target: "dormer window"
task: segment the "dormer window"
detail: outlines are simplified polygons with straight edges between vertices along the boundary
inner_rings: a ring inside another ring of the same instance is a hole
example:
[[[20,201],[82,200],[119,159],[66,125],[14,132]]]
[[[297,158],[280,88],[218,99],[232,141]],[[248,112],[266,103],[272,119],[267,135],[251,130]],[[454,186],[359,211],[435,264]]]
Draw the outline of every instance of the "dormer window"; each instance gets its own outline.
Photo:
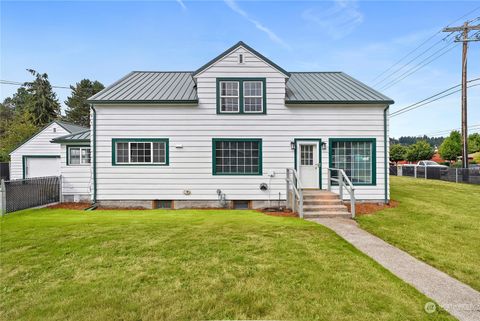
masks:
[[[234,112],[234,113],[239,112],[240,99],[239,98],[239,81],[220,81],[220,111],[225,113]]]
[[[217,114],[266,114],[266,78],[217,78]]]

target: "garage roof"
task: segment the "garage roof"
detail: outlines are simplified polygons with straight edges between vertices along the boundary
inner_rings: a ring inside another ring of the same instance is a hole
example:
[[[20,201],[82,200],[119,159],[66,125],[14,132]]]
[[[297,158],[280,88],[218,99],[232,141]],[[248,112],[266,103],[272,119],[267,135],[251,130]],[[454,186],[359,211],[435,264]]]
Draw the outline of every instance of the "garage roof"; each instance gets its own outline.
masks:
[[[56,143],[67,143],[71,142],[73,143],[90,142],[90,129],[88,129],[83,131],[72,134],[62,136],[52,139],[51,142]]]
[[[33,135],[19,145],[13,150],[9,153],[11,154],[17,150],[19,148],[25,144],[38,135],[54,123],[58,124],[60,126],[68,132],[70,133],[74,133],[82,131],[88,130],[88,128],[81,126],[68,122],[58,120],[54,120],[46,125],[41,129],[37,131],[37,133]]]

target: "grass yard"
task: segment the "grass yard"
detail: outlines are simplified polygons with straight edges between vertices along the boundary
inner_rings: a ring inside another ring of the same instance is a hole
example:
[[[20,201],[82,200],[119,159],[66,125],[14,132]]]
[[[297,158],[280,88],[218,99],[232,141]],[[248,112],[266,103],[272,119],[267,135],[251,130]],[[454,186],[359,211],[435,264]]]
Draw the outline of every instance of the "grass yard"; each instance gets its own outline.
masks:
[[[441,270],[480,291],[480,186],[476,185],[459,184],[433,180],[426,180],[403,177],[391,177],[391,190],[392,198],[400,202],[398,207],[384,210],[373,215],[359,216],[358,220],[362,228],[380,237],[390,243],[408,252],[414,256]]]
[[[430,315],[424,312],[424,304],[430,300],[397,278],[324,227],[295,218],[273,217],[250,211],[97,211],[91,212],[57,209],[36,209],[12,214],[1,220],[1,320],[198,320],[241,319],[314,320],[454,320],[443,310]]]

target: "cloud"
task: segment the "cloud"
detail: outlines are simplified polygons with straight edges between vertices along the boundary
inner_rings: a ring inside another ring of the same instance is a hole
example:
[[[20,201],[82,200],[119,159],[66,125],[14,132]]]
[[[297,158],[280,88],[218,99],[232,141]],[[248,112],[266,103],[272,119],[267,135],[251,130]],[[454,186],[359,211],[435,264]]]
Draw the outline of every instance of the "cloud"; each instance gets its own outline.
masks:
[[[358,8],[357,1],[335,0],[334,4],[325,9],[326,8],[310,8],[304,11],[302,15],[302,18],[307,21],[315,24],[321,27],[326,34],[335,39],[340,39],[346,36],[352,32],[364,21],[364,15]]]
[[[242,16],[243,17],[251,23],[259,30],[267,34],[268,37],[274,42],[281,45],[286,48],[289,49],[290,47],[287,43],[276,34],[270,29],[257,20],[253,19],[248,13],[238,6],[238,5],[235,0],[224,0],[227,5],[235,12]]]
[[[188,9],[187,8],[183,1],[184,0],[176,0],[182,8],[184,10]]]

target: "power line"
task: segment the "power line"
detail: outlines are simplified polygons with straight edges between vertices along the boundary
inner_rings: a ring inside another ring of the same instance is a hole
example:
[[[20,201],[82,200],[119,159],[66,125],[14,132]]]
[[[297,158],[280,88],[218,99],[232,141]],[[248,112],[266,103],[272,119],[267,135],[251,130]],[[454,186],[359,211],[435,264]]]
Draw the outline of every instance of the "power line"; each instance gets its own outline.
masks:
[[[399,72],[403,69],[408,67],[411,63],[425,54],[431,49],[438,45],[438,44],[443,42],[449,38],[453,33],[450,33],[450,34],[441,39],[436,42],[431,46],[424,51],[417,55],[402,66],[391,73],[385,77],[384,77],[377,82],[373,85],[375,87],[379,85],[387,80]],[[435,51],[437,52],[443,49],[442,47],[442,49]],[[450,46],[448,45],[443,48]]]
[[[444,93],[446,93],[456,88],[461,86],[461,84],[458,84],[433,95],[419,101],[415,103],[402,108],[394,112],[390,115],[390,117],[394,117],[399,115],[410,111],[431,103],[440,99],[451,95],[456,93],[460,91],[462,89],[459,89],[447,94]],[[480,80],[480,77],[468,81],[467,83],[475,82],[479,80]],[[472,87],[479,86],[480,84],[473,84],[475,85],[470,85],[469,88]],[[437,97],[436,99],[431,100],[431,99]]]
[[[443,56],[450,51],[456,47],[456,43],[451,43],[454,45],[449,47],[449,44],[438,51],[437,51],[423,60],[418,64],[414,67],[408,70],[398,77],[380,88],[380,90],[385,90],[390,88],[399,82],[420,70],[421,69],[429,64]],[[444,51],[437,55],[435,54],[446,48],[448,49]]]
[[[14,81],[6,80],[0,80],[0,84],[5,85],[23,86],[26,84],[24,83]],[[68,89],[70,90],[71,88],[66,86],[52,85],[51,84],[52,88],[64,89]]]
[[[425,134],[424,135],[432,137],[432,136],[437,135],[442,135],[451,133],[453,131],[458,131],[462,128],[454,128],[452,129],[444,130],[432,132]],[[480,124],[475,124],[477,125],[472,125],[468,127],[470,129],[476,131],[476,130],[480,130]]]
[[[443,28],[442,28],[431,36],[429,37],[425,40],[419,45],[402,57],[391,66],[381,73],[375,77],[372,81],[376,80],[391,70],[411,55],[419,49],[421,48],[431,40],[435,38],[437,35],[442,33]],[[447,27],[457,22],[476,11],[480,9],[480,6],[479,6],[470,11],[458,18],[454,21],[447,25]],[[475,18],[480,20],[480,17]]]

